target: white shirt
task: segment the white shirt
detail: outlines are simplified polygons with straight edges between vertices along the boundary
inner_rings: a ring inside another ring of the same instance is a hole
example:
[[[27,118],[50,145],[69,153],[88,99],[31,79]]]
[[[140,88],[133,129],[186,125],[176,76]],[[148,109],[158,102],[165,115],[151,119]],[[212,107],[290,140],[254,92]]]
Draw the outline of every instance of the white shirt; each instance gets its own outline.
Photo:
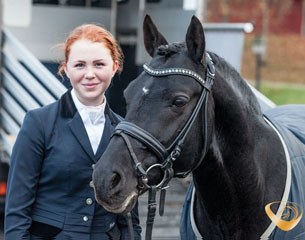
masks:
[[[91,144],[94,154],[95,154],[97,150],[102,137],[103,132],[105,123],[105,117],[104,112],[106,104],[106,97],[102,105],[96,106],[87,106],[81,103],[77,97],[74,89],[72,89],[71,94],[75,105],[82,119],[84,125]]]

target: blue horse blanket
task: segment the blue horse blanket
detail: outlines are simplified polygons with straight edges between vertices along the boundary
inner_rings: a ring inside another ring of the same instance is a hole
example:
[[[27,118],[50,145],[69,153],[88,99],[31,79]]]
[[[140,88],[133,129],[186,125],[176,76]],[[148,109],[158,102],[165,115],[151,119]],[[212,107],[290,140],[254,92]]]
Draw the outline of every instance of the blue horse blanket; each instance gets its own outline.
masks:
[[[262,234],[261,239],[276,240],[304,240],[305,238],[305,187],[305,105],[287,105],[265,110],[264,115],[267,122],[273,126],[280,136],[278,136],[282,139],[287,155],[287,180],[285,192],[282,201],[287,202],[292,202],[297,204],[301,207],[300,211],[304,213],[300,221],[294,228],[289,231],[284,231],[277,227],[275,224],[271,223],[266,232]],[[190,184],[182,210],[180,226],[180,232],[181,240],[192,240],[203,239],[196,227],[192,218],[192,197],[194,189],[192,184]]]

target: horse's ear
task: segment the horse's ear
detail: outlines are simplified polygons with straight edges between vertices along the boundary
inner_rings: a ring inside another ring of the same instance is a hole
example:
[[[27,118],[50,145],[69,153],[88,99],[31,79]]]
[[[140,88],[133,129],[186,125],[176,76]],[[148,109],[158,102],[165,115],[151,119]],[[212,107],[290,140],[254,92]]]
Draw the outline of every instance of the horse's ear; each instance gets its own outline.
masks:
[[[199,19],[195,16],[193,16],[187,31],[186,38],[186,43],[188,51],[189,51],[190,55],[194,61],[199,62],[202,60],[204,51],[205,51],[205,38],[203,28],[201,23]]]
[[[159,46],[168,44],[167,43],[167,42],[163,35],[158,31],[150,16],[148,15],[146,15],[144,19],[143,27],[144,37],[144,43],[146,50],[152,58],[155,52],[155,51]]]

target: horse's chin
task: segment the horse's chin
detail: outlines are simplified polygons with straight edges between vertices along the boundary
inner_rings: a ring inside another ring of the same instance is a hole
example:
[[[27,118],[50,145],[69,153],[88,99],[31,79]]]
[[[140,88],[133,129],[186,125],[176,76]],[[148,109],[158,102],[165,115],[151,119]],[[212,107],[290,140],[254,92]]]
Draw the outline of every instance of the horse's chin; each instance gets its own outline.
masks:
[[[117,214],[125,214],[129,212],[131,212],[135,205],[138,198],[138,193],[134,191],[128,196],[126,198],[123,202],[115,202],[115,201],[110,204],[109,204],[98,199],[96,199],[98,203],[104,207],[107,211]]]

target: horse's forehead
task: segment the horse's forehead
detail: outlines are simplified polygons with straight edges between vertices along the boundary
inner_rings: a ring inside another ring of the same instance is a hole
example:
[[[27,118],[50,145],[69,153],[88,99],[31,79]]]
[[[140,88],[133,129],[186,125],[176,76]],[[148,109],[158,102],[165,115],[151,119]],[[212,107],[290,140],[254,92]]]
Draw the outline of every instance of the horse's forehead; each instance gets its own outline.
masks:
[[[194,63],[188,55],[186,51],[182,51],[180,52],[176,52],[169,56],[157,55],[151,59],[151,60],[148,64],[153,68],[156,70],[158,70],[170,68],[179,68],[183,67],[184,68],[188,68],[192,69]]]
[[[124,93],[126,100],[131,99],[138,99],[150,93],[151,87],[152,89],[153,79],[149,76],[145,76],[147,75],[143,73],[137,77],[126,89],[124,92]]]
[[[140,97],[144,97],[148,95],[154,90],[153,86],[153,82],[151,78],[144,78],[147,80],[141,79],[142,83],[139,87],[138,90],[138,94],[139,92]]]
[[[194,66],[195,63],[190,58],[187,53],[187,51],[184,44],[178,44],[173,46],[177,47],[177,51],[170,50],[171,46],[169,44],[169,50],[172,54],[160,53],[153,57],[148,63],[151,68],[155,70],[164,70],[172,68],[183,68],[195,71],[196,66]],[[126,89],[125,93],[127,93],[125,97],[129,98],[129,99],[145,97],[157,91],[162,92],[161,90],[171,88],[175,85],[169,83],[164,79],[168,78],[165,76],[155,77],[144,72],[139,75],[135,81]],[[176,81],[179,79],[176,75],[175,79]]]

